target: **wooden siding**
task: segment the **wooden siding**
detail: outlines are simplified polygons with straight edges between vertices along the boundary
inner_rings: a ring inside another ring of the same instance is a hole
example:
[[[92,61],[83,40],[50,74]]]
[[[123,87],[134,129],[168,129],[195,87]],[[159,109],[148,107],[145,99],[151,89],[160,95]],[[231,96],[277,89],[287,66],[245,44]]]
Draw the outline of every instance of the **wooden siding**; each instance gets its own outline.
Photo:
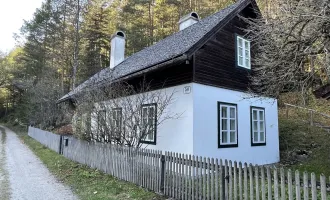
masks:
[[[200,49],[195,53],[194,80],[194,82],[209,85],[242,91],[246,91],[248,89],[249,81],[249,75],[251,71],[247,69],[237,66],[236,61],[236,35],[243,35],[245,34],[242,28],[246,28],[247,24],[237,16],[218,32]],[[253,12],[251,7],[248,7],[239,14],[245,16],[255,16],[254,12]],[[252,51],[251,53],[252,57],[253,55]]]
[[[187,83],[191,83],[193,79],[193,71],[192,62],[190,61],[187,65],[185,62],[178,65],[176,65],[170,66],[155,70],[156,71],[151,71],[147,73],[142,76],[136,77],[127,81],[130,84],[138,86],[141,83],[145,80],[146,83],[150,84],[150,89],[153,90],[170,87]]]

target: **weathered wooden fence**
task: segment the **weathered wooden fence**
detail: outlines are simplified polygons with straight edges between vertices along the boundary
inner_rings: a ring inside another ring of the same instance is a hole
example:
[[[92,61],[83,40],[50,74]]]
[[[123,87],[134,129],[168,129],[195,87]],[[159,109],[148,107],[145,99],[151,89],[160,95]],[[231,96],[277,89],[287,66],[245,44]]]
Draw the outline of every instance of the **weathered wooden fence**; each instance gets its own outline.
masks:
[[[162,153],[159,151],[144,149],[135,149],[108,144],[96,143],[91,143],[73,138],[69,138],[68,146],[64,147],[63,155],[72,160],[86,165],[112,175],[120,179],[134,183],[156,192],[161,192],[161,161]]]
[[[61,136],[59,135],[53,134],[53,133],[38,129],[30,126],[28,130],[28,135],[39,142],[44,145],[50,149],[55,150],[53,151],[59,152],[60,148],[60,144]]]
[[[72,160],[100,170],[123,180],[131,182],[153,191],[158,192],[175,199],[196,200],[194,199],[217,200],[247,199],[266,200],[287,200],[328,199],[329,186],[326,182],[326,178],[323,174],[318,177],[313,173],[301,173],[298,171],[293,172],[282,168],[278,169],[274,167],[254,166],[230,161],[169,152],[163,153],[159,151],[144,149],[136,149],[107,144],[91,143],[70,137],[67,144],[63,150],[63,155]],[[50,134],[41,130],[36,134]],[[46,138],[51,139],[51,137],[41,137],[37,136],[37,138]],[[39,140],[44,144],[43,142],[49,143],[49,141]]]

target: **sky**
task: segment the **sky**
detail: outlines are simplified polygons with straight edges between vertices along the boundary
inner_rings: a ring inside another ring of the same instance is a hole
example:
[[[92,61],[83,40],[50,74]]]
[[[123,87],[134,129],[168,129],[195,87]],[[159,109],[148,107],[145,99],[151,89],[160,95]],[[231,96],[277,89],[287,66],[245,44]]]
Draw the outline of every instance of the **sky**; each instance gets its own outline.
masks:
[[[41,7],[43,0],[0,0],[0,51],[4,52],[8,52],[13,49],[15,45],[15,41],[13,37],[13,33],[19,33],[20,29],[23,24],[23,20],[31,20],[36,9]]]

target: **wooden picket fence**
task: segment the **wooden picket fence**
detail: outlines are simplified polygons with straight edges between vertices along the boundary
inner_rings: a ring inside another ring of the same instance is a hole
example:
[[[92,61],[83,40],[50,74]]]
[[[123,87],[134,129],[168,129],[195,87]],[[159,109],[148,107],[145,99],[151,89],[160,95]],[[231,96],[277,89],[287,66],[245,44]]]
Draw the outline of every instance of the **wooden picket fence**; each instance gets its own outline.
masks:
[[[164,195],[179,199],[188,199],[227,200],[248,199],[265,200],[269,200],[273,199],[278,200],[294,199],[298,200],[302,199],[306,200],[327,199],[327,194],[329,185],[326,184],[326,177],[321,174],[318,180],[314,173],[308,174],[307,172],[301,173],[298,171],[293,172],[282,168],[278,169],[274,167],[258,166],[254,166],[225,160],[225,161],[209,158],[166,152],[165,155],[166,170],[165,177],[165,186]]]
[[[127,181],[172,198],[186,200],[235,200],[239,199],[262,200],[287,200],[330,199],[329,190],[329,186],[324,175],[317,176],[313,173],[311,173],[287,170],[283,168],[278,169],[270,166],[254,166],[230,161],[176,153],[153,150],[145,149],[137,149],[108,144],[89,142],[77,139],[72,137],[68,137],[68,142],[64,147],[62,155],[72,160],[86,165],[112,175],[122,180]],[[29,134],[33,137],[39,138],[38,134],[49,134],[49,132],[37,131],[33,130],[35,134]],[[49,143],[44,140],[40,140],[40,142]]]

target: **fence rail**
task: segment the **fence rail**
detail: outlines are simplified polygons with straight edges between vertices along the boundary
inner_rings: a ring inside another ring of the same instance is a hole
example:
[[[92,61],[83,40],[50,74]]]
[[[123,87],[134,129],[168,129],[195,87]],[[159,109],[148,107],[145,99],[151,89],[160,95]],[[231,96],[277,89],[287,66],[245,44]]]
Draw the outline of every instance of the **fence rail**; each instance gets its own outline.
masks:
[[[319,127],[327,130],[330,131],[330,115],[323,113],[320,112],[313,109],[308,108],[300,106],[284,103],[285,109],[285,114],[286,118],[288,118],[292,115],[298,115],[300,119],[301,119],[309,123],[309,125],[313,126],[317,126]]]
[[[112,175],[120,179],[134,183],[148,189],[176,199],[193,200],[197,199],[214,200],[250,199],[263,200],[279,199],[283,200],[290,199],[305,200],[310,199],[314,200],[319,199],[326,200],[330,196],[328,193],[329,189],[324,175],[317,176],[313,173],[294,171],[263,166],[253,166],[246,163],[236,162],[170,152],[164,152],[155,150],[141,149],[136,149],[109,144],[105,144],[82,141],[70,136],[67,146],[63,148],[63,155],[72,160],[86,165]],[[35,132],[30,137],[53,139],[51,136],[39,136],[42,135],[48,135],[51,133],[40,130],[30,129],[28,129]],[[45,145],[53,142],[38,139],[38,141]]]

